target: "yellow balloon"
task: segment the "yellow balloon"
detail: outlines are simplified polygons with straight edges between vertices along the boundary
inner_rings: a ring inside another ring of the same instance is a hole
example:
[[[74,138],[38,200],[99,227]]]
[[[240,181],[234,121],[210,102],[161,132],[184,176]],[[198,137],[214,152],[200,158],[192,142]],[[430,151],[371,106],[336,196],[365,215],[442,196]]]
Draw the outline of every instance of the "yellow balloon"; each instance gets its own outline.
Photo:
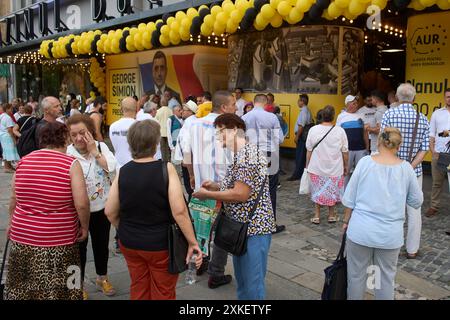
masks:
[[[226,25],[229,18],[229,17],[227,13],[222,11],[223,12],[218,13],[216,19],[220,24],[225,25]]]
[[[144,32],[142,38],[142,46],[146,49],[151,49],[151,34],[148,30]]]
[[[187,16],[192,20],[196,15],[197,17],[198,13],[196,9],[194,8],[189,8],[187,11]]]
[[[227,33],[232,34],[236,32],[238,28],[238,24],[236,24],[233,20],[229,19],[231,20],[228,20],[226,30]]]
[[[156,29],[156,24],[153,22],[149,22],[147,25],[147,30],[151,31]]]
[[[192,21],[187,17],[186,17],[182,19],[181,24],[181,28],[188,29],[191,27],[192,23]]]
[[[223,11],[227,13],[229,16],[236,8],[235,6],[231,1],[227,3],[224,2],[222,6],[223,7]]]
[[[345,18],[347,18],[349,20],[354,20],[357,16],[354,15],[350,13],[348,9],[347,8],[344,12],[344,14],[343,14]]]
[[[258,13],[256,17],[254,23],[255,28],[260,31],[262,31],[257,28],[258,27],[263,30],[264,29],[266,28],[269,23],[269,21],[268,21],[263,17],[261,13]]]
[[[275,15],[276,11],[270,4],[266,4],[261,7],[261,15],[267,20],[269,20]]]
[[[372,0],[371,4],[378,6],[382,11],[387,5],[387,0]]]
[[[281,1],[282,0],[270,0],[270,7],[271,5],[273,9],[277,9],[278,5]]]
[[[425,5],[424,7],[418,0],[414,0],[416,1],[412,1],[409,5],[408,8],[412,8],[417,11],[421,11],[425,9]]]
[[[129,44],[133,44],[134,46],[134,36],[130,35],[126,38],[126,43]]]
[[[277,10],[280,15],[284,17],[288,16],[292,8],[292,6],[288,3],[289,2],[284,0],[280,2],[277,7]]]
[[[290,21],[292,21],[294,25],[295,24],[299,22],[303,19],[304,15],[303,12],[301,12],[295,8],[291,10],[288,16]]]
[[[178,11],[175,16],[176,20],[180,21],[186,17],[186,14],[182,11]]]
[[[283,18],[277,12],[272,18],[270,21],[270,24],[275,28],[279,28],[283,23]]]
[[[215,20],[213,16],[209,14],[210,15],[205,16],[203,23],[204,24],[208,25],[211,29],[214,25]]]
[[[201,34],[204,36],[210,36],[212,34],[213,30],[210,26],[206,24],[202,24],[201,27]]]
[[[350,4],[348,8],[348,12],[356,17],[358,16],[364,12],[366,8],[365,5],[358,1],[361,1],[359,0],[351,0]]]
[[[334,3],[336,6],[342,9],[345,9],[349,7],[350,1],[351,0],[335,0]]]
[[[170,32],[170,27],[167,25],[163,25],[160,30],[162,35],[168,36]]]
[[[188,41],[190,38],[190,32],[189,28],[183,28],[183,26],[180,30],[180,36],[181,40],[186,41]]]
[[[222,13],[222,8],[220,6],[216,5],[212,7],[211,10],[211,15],[215,16],[214,17],[218,15],[221,11]]]
[[[419,2],[423,5],[421,6],[427,7],[434,6],[432,5],[436,4],[436,0],[419,0]]]
[[[297,0],[296,5],[297,10],[299,10],[301,12],[307,12],[311,7],[312,6],[312,2],[308,0]]]
[[[437,0],[437,4],[440,9],[442,10],[446,10],[450,9],[450,1],[446,0]]]
[[[372,1],[370,0],[360,0],[358,1],[363,4],[367,4]]]
[[[140,23],[138,26],[139,33],[140,32],[144,32],[146,28],[147,25],[144,23]]]
[[[129,43],[127,43],[126,46],[127,50],[131,52],[137,51],[136,50],[135,46]]]
[[[134,36],[137,32],[138,34],[138,29],[134,27],[130,29],[130,35]]]
[[[175,30],[177,33],[180,27],[180,23],[178,21],[174,21],[171,25],[170,28],[171,30]]]
[[[214,25],[213,30],[215,34],[216,35],[220,35],[224,33],[225,31],[226,26],[225,26],[217,21],[216,22]]]
[[[167,36],[163,35],[161,35],[159,39],[160,43],[164,46],[169,46],[170,44],[170,40]]]
[[[338,6],[337,5],[335,2],[332,2],[329,6],[327,10],[328,16],[334,19],[342,15],[344,10]]]
[[[104,44],[100,42],[98,43],[97,44],[97,51],[101,53],[104,53]]]
[[[171,24],[175,21],[175,18],[171,16],[171,17],[168,18],[166,23],[170,28]]]
[[[243,17],[243,16],[242,12],[238,10],[234,10],[230,15],[230,20],[232,20],[235,24],[239,24],[241,21]]]
[[[111,53],[111,40],[108,38],[109,39],[105,40],[104,45],[104,49],[105,53]]]
[[[134,43],[136,47],[136,48],[143,47],[142,44],[142,32],[141,34],[140,32],[135,35],[134,36]]]

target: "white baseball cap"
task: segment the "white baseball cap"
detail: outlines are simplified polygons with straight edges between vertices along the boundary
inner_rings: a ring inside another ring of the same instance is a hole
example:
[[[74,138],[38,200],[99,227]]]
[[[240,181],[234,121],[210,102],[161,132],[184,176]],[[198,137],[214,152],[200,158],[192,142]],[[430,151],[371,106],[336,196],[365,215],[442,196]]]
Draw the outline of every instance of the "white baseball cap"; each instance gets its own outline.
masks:
[[[191,110],[194,114],[196,113],[198,109],[198,105],[194,102],[191,100],[187,101],[183,106],[184,106]]]
[[[349,95],[347,95],[345,99],[345,105],[346,105],[351,102],[352,102],[357,99],[357,96]]]

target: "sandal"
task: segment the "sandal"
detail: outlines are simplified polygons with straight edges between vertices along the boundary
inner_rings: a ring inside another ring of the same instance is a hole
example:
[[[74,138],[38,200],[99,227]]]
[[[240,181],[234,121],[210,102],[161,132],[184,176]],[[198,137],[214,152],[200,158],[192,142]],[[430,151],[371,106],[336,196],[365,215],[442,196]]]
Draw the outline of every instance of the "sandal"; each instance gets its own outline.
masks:
[[[320,218],[315,217],[310,219],[311,223],[316,224],[316,225],[320,224]]]
[[[337,221],[337,217],[335,216],[331,216],[329,217],[328,218],[328,223],[336,223]]]

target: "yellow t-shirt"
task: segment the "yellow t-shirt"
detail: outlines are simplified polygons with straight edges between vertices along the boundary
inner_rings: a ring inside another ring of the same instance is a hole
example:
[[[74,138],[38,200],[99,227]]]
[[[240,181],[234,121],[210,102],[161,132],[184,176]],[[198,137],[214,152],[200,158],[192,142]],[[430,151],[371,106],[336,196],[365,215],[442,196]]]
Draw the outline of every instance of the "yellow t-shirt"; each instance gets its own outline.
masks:
[[[201,118],[207,116],[212,110],[212,102],[208,101],[200,105],[199,106],[196,115],[197,118]]]

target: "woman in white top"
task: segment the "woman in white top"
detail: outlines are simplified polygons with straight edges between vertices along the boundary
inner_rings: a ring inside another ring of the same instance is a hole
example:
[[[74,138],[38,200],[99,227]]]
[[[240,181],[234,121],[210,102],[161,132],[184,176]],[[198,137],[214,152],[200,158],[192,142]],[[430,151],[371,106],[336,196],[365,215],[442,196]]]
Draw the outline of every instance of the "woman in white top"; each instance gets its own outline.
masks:
[[[336,204],[340,202],[344,189],[344,176],[347,175],[348,149],[348,140],[345,132],[341,127],[337,127],[333,125],[335,114],[334,106],[327,106],[318,112],[318,120],[320,119],[321,123],[311,128],[306,141],[307,155],[306,169],[309,174],[310,180],[311,199],[315,204],[315,213],[313,218],[311,218],[311,222],[315,224],[320,224],[320,211],[322,205],[328,207],[328,222],[333,223],[337,221],[336,214],[334,209]]]
[[[109,282],[107,276],[107,270],[109,251],[109,243],[110,223],[105,215],[104,210],[111,183],[110,176],[115,170],[117,162],[114,156],[105,143],[94,140],[95,134],[95,126],[93,120],[87,115],[78,114],[69,118],[67,122],[72,143],[67,149],[67,154],[71,155],[78,159],[82,167],[86,183],[90,204],[90,218],[89,229],[92,240],[94,259],[97,276],[96,284],[98,290],[102,291],[105,295],[110,296],[115,294],[115,290]],[[88,238],[80,246],[80,251],[82,271],[82,279],[84,279]],[[84,290],[84,299],[87,299],[87,294]]]
[[[398,158],[397,154],[402,138],[399,130],[395,128],[386,128],[378,139],[378,154],[364,157],[359,161],[346,189],[342,202],[346,208],[343,227],[347,232],[346,246],[347,260],[347,299],[352,300],[363,300],[367,285],[367,280],[369,267],[373,268],[376,276],[374,290],[376,300],[394,300],[394,283],[400,249],[404,243],[404,235],[405,209],[406,205],[416,208],[420,208],[423,202],[423,194],[413,169],[409,163]]]
[[[12,111],[13,108],[11,104],[3,104],[4,113],[0,114],[0,141],[2,148],[3,154],[2,154],[5,165],[4,171],[7,173],[14,173],[14,168],[12,162],[20,160],[20,157],[17,150],[16,145],[15,137],[13,132],[14,122],[12,119],[13,116]]]

